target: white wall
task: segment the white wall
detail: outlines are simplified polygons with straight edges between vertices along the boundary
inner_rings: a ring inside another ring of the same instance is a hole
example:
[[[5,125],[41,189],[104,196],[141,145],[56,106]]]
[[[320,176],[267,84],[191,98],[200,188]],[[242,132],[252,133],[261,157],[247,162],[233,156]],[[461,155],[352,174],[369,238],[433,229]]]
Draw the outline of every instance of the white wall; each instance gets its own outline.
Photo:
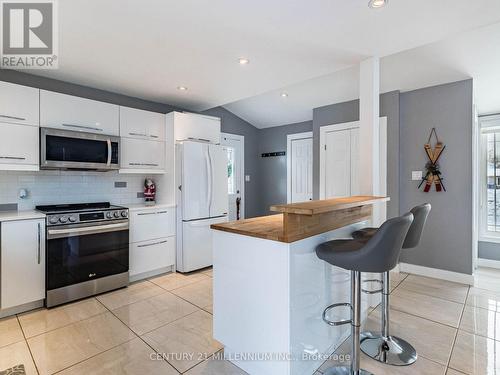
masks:
[[[124,175],[117,172],[104,172],[54,171],[42,171],[38,172],[0,172],[0,204],[17,203],[20,210],[33,209],[36,205],[45,204],[92,202],[109,201],[114,204],[122,205],[143,203],[143,198],[137,198],[137,192],[143,192],[144,175]],[[165,184],[162,176],[151,176],[157,183],[158,198],[162,198],[168,188]],[[23,187],[29,191],[28,199],[18,199],[18,191]],[[114,182],[127,182],[127,188],[114,188]]]

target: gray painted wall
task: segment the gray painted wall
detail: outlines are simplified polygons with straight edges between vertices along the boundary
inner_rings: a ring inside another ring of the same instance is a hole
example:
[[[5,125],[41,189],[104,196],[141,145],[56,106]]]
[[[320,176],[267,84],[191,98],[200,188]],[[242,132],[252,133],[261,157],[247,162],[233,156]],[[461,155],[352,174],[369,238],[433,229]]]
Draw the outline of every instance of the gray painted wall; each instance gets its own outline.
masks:
[[[250,175],[250,182],[245,182],[245,218],[253,217],[262,215],[261,207],[260,188],[260,178],[261,174],[259,169],[258,158],[259,130],[249,123],[222,107],[216,107],[202,113],[222,118],[222,132],[245,136],[245,175]]]
[[[276,127],[268,128],[259,130],[259,152],[258,150],[259,159],[258,163],[259,167],[260,183],[262,187],[260,191],[260,213],[263,215],[270,214],[269,207],[274,204],[287,203],[287,157],[283,156],[262,158],[260,155],[267,152],[287,151],[287,135],[290,134],[312,131],[312,121],[307,121],[298,123]]]
[[[473,99],[472,80],[468,80],[449,84],[431,87],[400,94],[400,213],[404,212],[416,205],[426,202],[432,203],[432,208],[422,241],[418,248],[403,252],[401,260],[403,262],[468,274],[472,274],[472,145]],[[417,189],[417,183],[411,180],[411,170],[424,170],[427,158],[423,148],[432,127],[436,127],[440,138],[447,145],[440,161],[447,192],[439,193],[434,192],[426,193]]]
[[[400,110],[399,105],[399,100],[400,94],[398,90],[380,95],[380,116],[387,116],[388,126],[388,147],[387,190],[391,200],[388,204],[388,217],[398,216],[399,212],[399,131],[400,121],[399,114]],[[340,123],[355,121],[359,121],[359,100],[352,101],[335,104],[317,108],[313,110],[313,177],[314,197],[319,199],[319,182],[320,178],[319,165],[319,161],[320,127]]]
[[[500,244],[491,242],[479,241],[478,246],[478,258],[493,260],[500,261]]]

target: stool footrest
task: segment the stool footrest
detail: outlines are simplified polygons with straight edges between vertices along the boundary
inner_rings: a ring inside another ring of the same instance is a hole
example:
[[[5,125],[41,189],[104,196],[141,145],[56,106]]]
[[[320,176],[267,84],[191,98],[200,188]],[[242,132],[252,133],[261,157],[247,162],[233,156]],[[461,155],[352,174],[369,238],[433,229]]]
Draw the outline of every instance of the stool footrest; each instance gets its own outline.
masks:
[[[331,326],[338,326],[348,324],[352,324],[352,319],[347,319],[336,321],[332,321],[326,318],[326,314],[332,309],[338,307],[346,307],[348,306],[352,311],[352,307],[350,303],[337,303],[330,305],[323,310],[322,318],[324,322]]]
[[[381,293],[383,292],[383,288],[372,290],[363,289],[362,287],[361,291],[366,294],[374,294]],[[383,281],[378,279],[369,279],[365,280],[361,283],[369,283],[373,282],[383,285]]]

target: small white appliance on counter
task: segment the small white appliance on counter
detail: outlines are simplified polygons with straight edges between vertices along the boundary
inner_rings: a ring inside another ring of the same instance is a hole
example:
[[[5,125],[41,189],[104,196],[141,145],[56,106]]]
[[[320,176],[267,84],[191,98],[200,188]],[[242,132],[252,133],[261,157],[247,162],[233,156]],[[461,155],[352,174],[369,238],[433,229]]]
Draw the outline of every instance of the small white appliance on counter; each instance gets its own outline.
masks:
[[[182,272],[188,272],[206,267],[211,266],[213,257],[211,224],[226,222],[228,218],[227,157],[227,150],[221,145],[198,141],[187,140],[177,144],[176,154],[177,208],[178,212],[177,219],[177,271]]]

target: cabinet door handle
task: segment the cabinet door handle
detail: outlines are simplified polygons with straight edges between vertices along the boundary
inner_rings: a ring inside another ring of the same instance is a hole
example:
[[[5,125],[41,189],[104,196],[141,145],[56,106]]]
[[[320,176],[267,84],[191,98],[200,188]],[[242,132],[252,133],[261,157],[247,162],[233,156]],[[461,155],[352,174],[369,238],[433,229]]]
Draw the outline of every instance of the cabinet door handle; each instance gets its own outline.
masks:
[[[26,118],[16,117],[17,116],[1,115],[0,113],[0,118],[10,119],[24,121],[26,120]]]
[[[159,164],[153,163],[129,163],[130,166],[151,166],[155,167],[159,166]]]
[[[136,246],[139,247],[139,248],[152,246],[165,243],[169,241],[168,240],[164,240],[162,241],[157,242],[153,243],[140,245]]]
[[[129,132],[129,135],[134,136],[141,136],[145,137],[148,135],[144,133],[139,133]]]
[[[104,129],[95,127],[79,125],[63,123],[62,126],[76,128],[89,130],[102,131]]]
[[[0,156],[0,159],[17,160],[26,160],[26,157],[22,157],[6,156]]]
[[[41,225],[42,224],[38,223],[38,248],[37,259],[37,263],[40,264],[41,262]]]
[[[156,135],[155,135],[150,135],[151,138],[155,138],[156,139],[160,137]]]

